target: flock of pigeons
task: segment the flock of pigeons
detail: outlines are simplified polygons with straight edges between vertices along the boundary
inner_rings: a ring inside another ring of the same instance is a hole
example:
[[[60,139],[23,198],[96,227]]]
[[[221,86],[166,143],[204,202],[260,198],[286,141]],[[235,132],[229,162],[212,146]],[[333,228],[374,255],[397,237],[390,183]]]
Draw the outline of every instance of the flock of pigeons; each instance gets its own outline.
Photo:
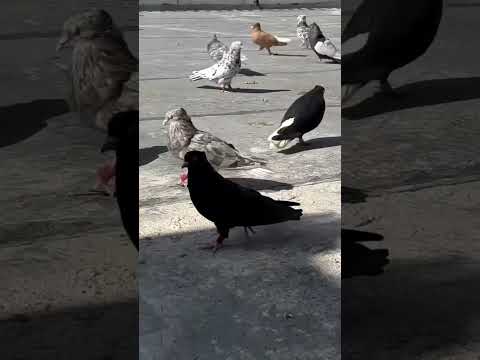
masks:
[[[180,184],[188,187],[192,202],[199,213],[215,224],[218,234],[216,241],[206,247],[215,251],[221,247],[231,228],[239,226],[244,228],[247,235],[252,226],[272,224],[292,220],[299,220],[303,211],[292,208],[301,204],[295,202],[274,200],[261,194],[257,191],[242,186],[222,177],[216,170],[223,168],[248,168],[255,167],[265,170],[266,160],[241,152],[233,145],[208,132],[197,129],[184,107],[167,111],[163,124],[168,127],[168,149],[176,157],[184,161],[184,170],[180,176]],[[316,128],[323,118],[325,112],[324,87],[317,85],[299,98],[288,108],[281,121],[280,127],[268,137],[270,148],[276,150],[283,149],[297,137],[301,146],[309,146],[303,139],[303,135]],[[216,63],[205,69],[193,72],[189,79],[193,81],[204,79],[215,82],[224,91],[234,91],[231,85],[233,79],[240,71],[243,62],[248,58],[241,54],[242,45],[241,41],[233,41],[229,47],[224,44],[215,35],[207,45],[208,56]],[[303,47],[312,49],[322,62],[325,58],[334,63],[341,63],[341,55],[333,43],[325,37],[316,23],[307,26],[305,14],[297,17],[297,35]],[[262,30],[260,23],[255,23],[251,28],[251,40],[261,50],[266,49],[269,55],[273,55],[271,48],[277,46],[286,46],[291,40],[275,36]]]
[[[116,196],[123,224],[130,239],[138,251],[139,241],[138,196],[138,179],[133,179],[131,174],[138,171],[138,124],[139,119],[138,60],[130,51],[121,32],[107,11],[99,9],[92,9],[68,18],[64,23],[61,35],[56,48],[58,60],[66,50],[71,50],[67,64],[57,61],[57,65],[66,76],[68,90],[67,101],[72,111],[76,112],[91,125],[107,133],[107,139],[101,148],[102,152],[115,151],[115,159],[98,168],[95,189]],[[188,172],[181,175],[181,183],[188,186],[192,202],[199,212],[216,225],[219,235],[217,240],[211,247],[216,251],[227,237],[230,229],[241,225],[246,231],[253,226],[300,219],[303,210],[292,209],[299,203],[271,199],[254,190],[243,187],[224,178],[216,170],[220,168],[234,168],[266,165],[265,160],[241,152],[232,145],[207,132],[196,129],[184,108],[168,111],[163,124],[168,125],[168,149],[177,157],[183,160]],[[324,90],[323,86],[316,86],[291,104],[283,118],[280,126],[268,139],[272,149],[282,149],[297,137],[301,145],[307,145],[303,140],[303,135],[319,125],[325,112]],[[242,42],[234,41],[228,49],[215,35],[207,47],[209,56],[217,63],[206,69],[193,72],[191,80],[207,79],[215,82],[225,90],[232,90],[231,81],[239,73],[242,63],[248,59],[241,54]],[[304,47],[311,48],[320,58],[340,62],[340,56],[332,42],[325,37],[315,22],[307,27],[305,15],[298,16],[297,34]],[[251,28],[252,41],[271,55],[271,47],[288,45],[290,39],[280,38],[263,31],[257,22]]]

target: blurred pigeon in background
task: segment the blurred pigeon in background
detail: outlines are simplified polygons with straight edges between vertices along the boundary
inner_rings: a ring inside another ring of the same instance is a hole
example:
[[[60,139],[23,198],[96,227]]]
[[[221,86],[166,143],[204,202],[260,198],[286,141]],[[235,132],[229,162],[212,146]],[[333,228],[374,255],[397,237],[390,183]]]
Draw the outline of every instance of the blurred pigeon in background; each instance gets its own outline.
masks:
[[[314,21],[309,27],[309,42],[312,49],[319,58],[320,60],[327,59],[331,60],[337,63],[341,63],[341,54],[335,45],[330,39],[326,38],[320,29],[320,28]]]
[[[365,0],[356,10],[347,24],[342,34],[342,47],[345,53],[342,69],[342,102],[348,101],[361,87],[373,81],[378,91],[386,94],[395,95],[388,81],[390,74],[394,71],[410,63],[425,53],[435,38],[440,24],[443,10],[443,0],[419,0],[409,6],[402,0],[387,0],[381,1]],[[359,41],[362,35],[364,37],[363,41]]]
[[[274,46],[284,46],[288,44],[291,40],[288,38],[283,38],[275,36],[266,32],[262,31],[260,23],[256,23],[251,26],[251,38],[254,43],[260,47],[259,50],[267,49],[269,55],[272,55],[270,48]]]
[[[301,46],[306,48],[310,48],[309,35],[309,28],[306,21],[306,16],[304,15],[299,15],[297,18],[297,24],[296,31],[298,39],[301,41]]]

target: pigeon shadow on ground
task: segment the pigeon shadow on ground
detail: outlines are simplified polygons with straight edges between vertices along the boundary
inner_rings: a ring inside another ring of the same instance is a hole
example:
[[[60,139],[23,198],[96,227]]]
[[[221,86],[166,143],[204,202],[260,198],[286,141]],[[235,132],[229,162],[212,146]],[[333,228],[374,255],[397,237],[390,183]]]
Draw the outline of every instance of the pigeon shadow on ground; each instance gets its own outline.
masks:
[[[272,56],[276,56],[291,57],[306,57],[309,55],[299,54],[293,54],[277,53],[272,53]]]
[[[229,92],[242,93],[266,93],[285,92],[290,91],[292,90],[286,89],[260,89],[238,88],[235,88]],[[199,86],[198,88],[201,89],[205,89],[221,91],[224,90],[220,87],[218,87],[207,85],[203,86]]]
[[[356,276],[374,276],[382,274],[384,272],[384,268],[389,262],[388,257],[389,253],[388,249],[371,249],[359,242],[379,242],[383,240],[383,236],[379,234],[375,233],[361,231],[348,229],[342,229],[341,234],[342,244],[341,248],[342,254],[342,278],[350,278]]]
[[[333,137],[318,138],[309,140],[305,140],[308,145],[304,145],[297,143],[291,147],[287,149],[278,152],[280,153],[288,155],[311,150],[319,149],[328,147],[339,146],[341,145],[341,136],[335,136]]]
[[[251,178],[236,178],[226,177],[230,180],[242,186],[254,189],[258,191],[269,190],[273,190],[277,191],[284,190],[289,190],[293,189],[293,185],[287,183],[271,180]]]
[[[341,186],[341,200],[342,204],[345,203],[353,204],[366,202],[366,200],[368,197],[368,193],[362,190],[345,186]]]
[[[69,112],[69,107],[65,100],[61,99],[41,99],[26,103],[20,103],[8,106],[0,107],[1,130],[0,133],[0,148],[18,143],[36,134],[48,125],[46,121],[50,118]]]
[[[337,213],[330,212],[319,214],[304,214],[299,221],[292,221],[269,225],[252,227],[256,233],[247,235],[242,227],[236,227],[230,230],[229,238],[225,239],[223,247],[214,255],[220,256],[224,253],[237,252],[271,250],[276,250],[288,247],[294,252],[301,250],[306,251],[315,250],[315,252],[327,251],[332,250],[337,248],[340,235],[340,219]],[[200,249],[204,245],[213,242],[217,237],[217,233],[212,222],[212,228],[194,232],[178,233],[170,234],[177,240],[182,239],[189,240],[183,242],[184,250],[180,249],[178,251],[182,253],[188,249],[189,254],[193,252],[199,254],[213,254],[212,250]],[[165,241],[163,240],[171,235],[163,234],[157,241]],[[149,236],[148,241],[156,241],[158,239],[153,240]],[[146,240],[141,240],[140,245],[141,243]]]
[[[401,86],[394,89],[400,96],[392,98],[381,94],[376,95],[350,107],[342,108],[342,117],[352,120],[356,120],[385,113],[406,109],[418,107],[448,103],[458,101],[462,101],[480,98],[480,77],[470,77],[466,78],[458,78],[427,80]]]
[[[240,68],[239,74],[246,76],[250,76],[248,77],[255,76],[266,76],[266,74],[254,71],[247,68],[242,68],[241,70]]]
[[[79,360],[84,359],[109,359],[130,360],[138,357],[138,301],[136,300],[100,305],[85,305],[60,311],[52,311],[36,314],[19,314],[1,321],[0,328],[2,335],[2,359],[38,359],[51,358]],[[111,344],[121,344],[121,346],[115,346]]]
[[[473,334],[477,334],[480,326],[480,292],[472,290],[477,288],[480,281],[480,270],[475,259],[452,257],[414,260],[401,259],[395,260],[381,277],[358,277],[342,281],[342,323],[349,325],[342,327],[342,342],[350,344],[343,352],[341,358],[356,359],[355,354],[368,353],[368,358],[374,360],[403,358],[408,360],[420,354],[434,353],[438,355],[426,358],[438,358],[439,353],[450,354],[453,348],[464,347],[471,344]],[[345,259],[342,251],[342,266]]]
[[[141,148],[139,151],[139,165],[140,167],[148,164],[156,160],[160,154],[164,153],[168,151],[168,148],[165,146],[151,146],[153,147]]]

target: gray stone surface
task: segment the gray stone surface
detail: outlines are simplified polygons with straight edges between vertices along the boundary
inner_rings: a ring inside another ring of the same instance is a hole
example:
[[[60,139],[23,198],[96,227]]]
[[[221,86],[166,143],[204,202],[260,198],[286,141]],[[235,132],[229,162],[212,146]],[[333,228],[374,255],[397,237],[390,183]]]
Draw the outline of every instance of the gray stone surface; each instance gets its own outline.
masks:
[[[374,278],[360,277],[342,281],[342,321],[349,325],[342,328],[342,344],[350,344],[343,349],[342,358],[350,360],[365,359],[477,359],[480,352],[480,294],[478,290],[480,245],[478,233],[478,206],[480,177],[478,151],[480,101],[477,39],[472,34],[478,27],[479,7],[458,1],[448,1],[437,38],[424,56],[392,75],[392,84],[404,97],[394,101],[384,99],[363,103],[361,108],[343,109],[342,130],[342,185],[363,190],[367,196],[367,202],[342,206],[342,226],[381,234],[385,237],[382,243],[367,243],[370,248],[389,248],[391,264],[386,267],[385,274]]]
[[[270,10],[262,11],[141,12],[140,23],[141,90],[140,157],[140,217],[141,247],[138,273],[140,285],[140,348],[142,360],[159,359],[340,359],[340,264],[339,241],[340,203],[340,65],[322,64],[310,50],[301,49],[295,35],[295,24],[299,10]],[[222,171],[225,176],[238,179],[272,197],[300,201],[305,215],[301,221],[257,228],[257,233],[248,240],[241,229],[234,229],[223,250],[215,256],[196,247],[215,238],[214,226],[201,217],[191,205],[187,190],[177,185],[181,162],[166,151],[166,135],[162,123],[166,110],[182,106],[191,114],[194,124],[231,142],[242,151],[265,157],[273,174],[260,178],[249,171]],[[321,125],[305,137],[313,142],[309,149],[294,148],[290,154],[275,153],[268,149],[267,137],[278,125],[284,112],[293,101],[316,84],[323,84],[326,89],[327,112]],[[231,85],[242,90],[230,94],[199,87],[212,84],[206,82],[190,83],[188,76],[192,70],[204,68],[211,64],[205,49],[214,31],[224,43],[242,39],[248,60],[245,67],[262,76],[238,76]],[[248,25],[259,20],[266,30],[293,39],[288,46],[276,49],[282,56],[270,56],[258,51],[249,38]],[[340,44],[340,12],[332,9],[302,10],[310,21],[317,21],[334,42]]]

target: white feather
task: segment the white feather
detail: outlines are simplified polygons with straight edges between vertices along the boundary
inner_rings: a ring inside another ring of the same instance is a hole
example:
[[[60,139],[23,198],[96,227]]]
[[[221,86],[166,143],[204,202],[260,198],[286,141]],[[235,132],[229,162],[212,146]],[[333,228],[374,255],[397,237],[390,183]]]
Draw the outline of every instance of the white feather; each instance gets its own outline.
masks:
[[[287,38],[284,38],[275,36],[276,39],[280,42],[288,43],[292,40],[291,39]]]
[[[279,131],[284,128],[291,126],[294,122],[295,118],[290,118],[286,120],[285,120],[277,130],[268,137],[268,141],[270,142],[270,149],[279,149],[283,148],[289,144],[292,140],[273,140],[272,138],[277,135],[279,135]]]

